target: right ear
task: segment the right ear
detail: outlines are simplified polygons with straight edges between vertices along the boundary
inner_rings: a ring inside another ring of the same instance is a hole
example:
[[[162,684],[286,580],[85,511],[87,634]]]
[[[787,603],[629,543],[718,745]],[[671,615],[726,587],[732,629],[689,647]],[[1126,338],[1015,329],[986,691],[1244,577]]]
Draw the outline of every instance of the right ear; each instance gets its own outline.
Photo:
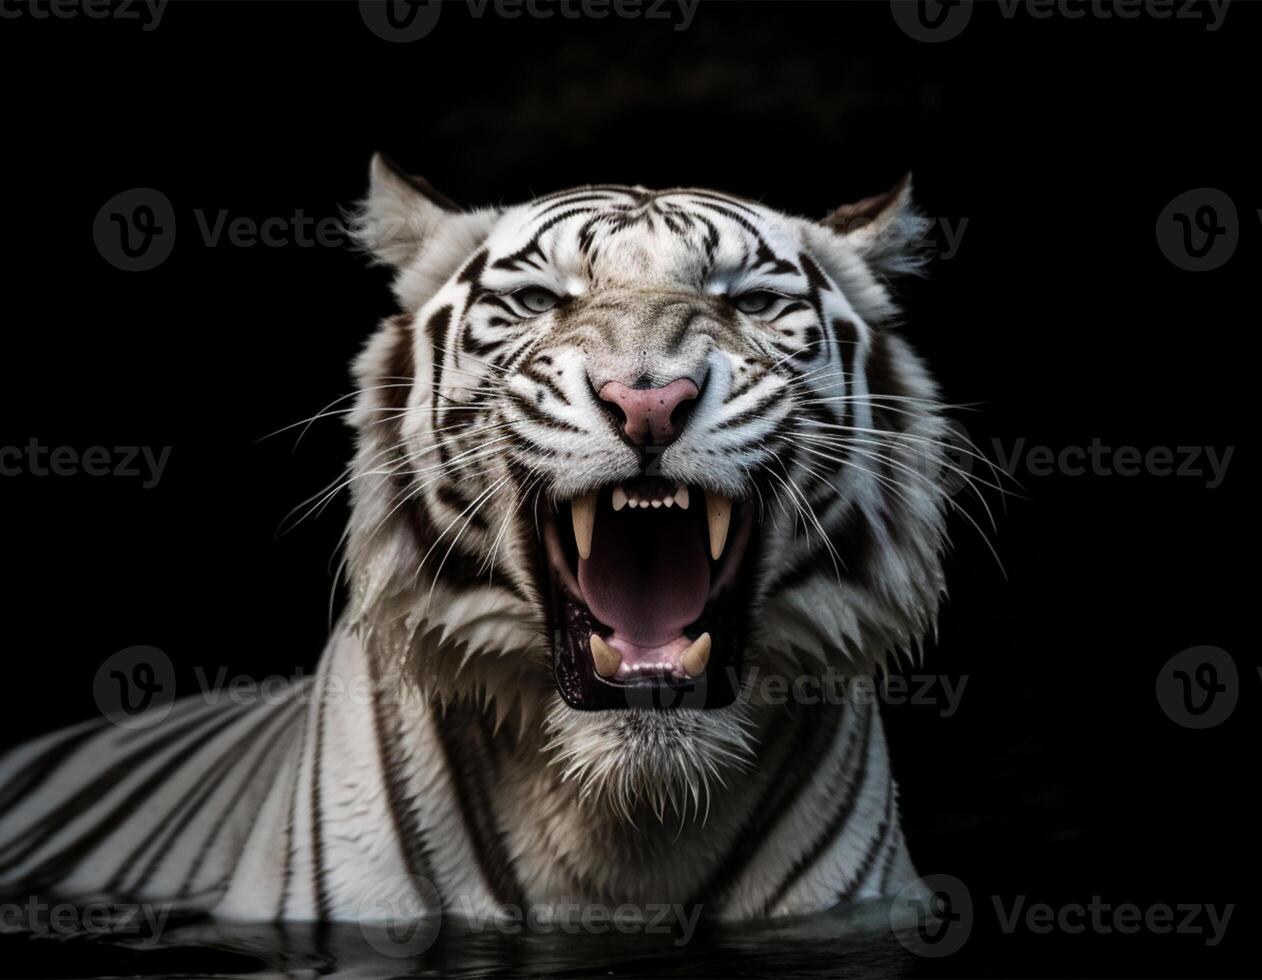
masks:
[[[400,269],[416,258],[426,240],[432,237],[446,218],[459,216],[460,208],[448,198],[437,191],[423,178],[407,174],[384,154],[375,153],[371,162],[368,195],[358,206],[351,220],[351,231],[359,246],[373,256],[376,262]]]

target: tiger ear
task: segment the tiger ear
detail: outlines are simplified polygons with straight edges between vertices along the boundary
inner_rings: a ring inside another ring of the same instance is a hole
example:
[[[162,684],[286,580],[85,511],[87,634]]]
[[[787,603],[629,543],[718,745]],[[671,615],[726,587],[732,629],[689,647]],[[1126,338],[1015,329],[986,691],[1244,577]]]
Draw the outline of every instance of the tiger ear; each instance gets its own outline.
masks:
[[[911,200],[912,176],[909,172],[890,190],[837,208],[821,221],[874,268],[884,274],[915,272],[924,264],[922,245],[930,223],[915,208]]]
[[[454,202],[434,189],[424,178],[407,174],[393,161],[382,153],[375,153],[371,161],[368,193],[351,217],[350,230],[356,242],[378,262],[398,269],[408,264],[418,255],[423,244],[446,219],[460,214],[460,209]]]

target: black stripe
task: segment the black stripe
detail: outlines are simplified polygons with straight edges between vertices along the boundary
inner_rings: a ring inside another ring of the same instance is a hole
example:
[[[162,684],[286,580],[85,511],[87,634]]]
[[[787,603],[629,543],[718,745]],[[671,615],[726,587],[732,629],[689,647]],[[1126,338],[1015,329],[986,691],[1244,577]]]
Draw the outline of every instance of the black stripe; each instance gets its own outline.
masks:
[[[777,315],[766,322],[773,323],[793,313],[811,308],[808,302],[800,300],[794,300],[783,307],[777,314]]]
[[[901,830],[895,826],[895,832],[887,854],[883,862],[880,874],[878,890],[882,896],[888,893],[890,876],[892,872],[895,860],[899,853],[902,839]]]
[[[816,294],[832,290],[831,283],[821,268],[809,254],[803,252],[798,255],[800,264],[812,291]],[[818,309],[818,301],[815,305]]]
[[[490,768],[490,741],[479,719],[468,719],[460,709],[450,708],[444,712],[431,711],[435,734],[444,754],[447,769],[463,824],[488,889],[501,906],[524,907],[525,897],[514,871],[503,833],[496,821],[488,789],[478,778]]]
[[[315,732],[310,803],[314,900],[316,919],[322,921],[328,916],[328,899],[327,876],[324,860],[324,842],[322,820],[322,787],[321,783],[323,764],[326,697],[328,678],[332,671],[335,657],[326,656],[324,675],[316,685],[315,722]]]
[[[856,868],[850,884],[839,897],[843,900],[851,898],[867,880],[884,845],[893,835],[894,792],[892,776],[888,782],[884,815],[872,840]],[[894,849],[890,848],[890,854],[894,854]]]
[[[627,185],[611,184],[593,184],[559,190],[535,197],[530,203],[535,204],[580,193],[604,191],[604,192],[619,193],[635,199],[642,199],[646,195]]]
[[[458,282],[471,284],[474,290],[480,287],[481,276],[485,269],[488,258],[488,252],[486,248],[482,248],[467,262],[458,277]]]
[[[37,791],[48,779],[57,766],[89,739],[99,734],[106,729],[108,722],[103,719],[97,726],[85,726],[83,731],[70,733],[33,758],[9,779],[0,792],[0,816],[4,815],[20,801]]]
[[[128,891],[134,893],[140,892],[167,855],[174,840],[200,812],[200,808],[231,771],[239,759],[242,747],[255,743],[264,730],[274,723],[279,712],[266,712],[261,723],[251,726],[247,732],[221,753],[219,757],[181,797],[169,811],[163,821],[148,838],[138,843],[104,887],[105,892],[117,891],[146,851],[152,849],[152,853],[138,876],[133,878]]]
[[[758,212],[742,199],[712,191],[703,189],[687,188],[685,189],[673,189],[661,192],[660,196],[667,196],[684,195],[696,198],[713,200],[743,211],[753,216],[758,216]]]
[[[583,434],[583,430],[563,420],[555,418],[539,409],[534,403],[515,392],[508,392],[506,398],[531,422],[550,429],[575,434]]]
[[[185,878],[178,891],[180,895],[186,894],[194,884],[204,862],[237,807],[252,787],[254,780],[266,761],[291,744],[278,733],[273,737],[265,750],[256,758],[229,802],[213,823],[210,831],[186,872]],[[253,823],[244,836],[242,853],[238,855],[231,872],[225,878],[232,877],[253,831]],[[302,704],[296,699],[282,714],[286,719],[286,728],[294,719],[294,709]],[[265,803],[270,791],[270,786],[259,803],[260,810]],[[297,712],[300,723],[305,717],[304,712]],[[256,810],[255,823],[259,814]]]
[[[304,712],[299,737],[294,775],[289,795],[289,803],[286,815],[285,837],[286,841],[285,856],[282,872],[282,885],[275,917],[277,921],[284,921],[293,874],[293,862],[295,854],[294,837],[294,825],[305,752],[308,721]]]
[[[431,343],[432,357],[431,400],[436,409],[432,415],[431,426],[440,431],[445,425],[445,413],[440,408],[443,375],[445,363],[448,334],[452,310],[452,306],[445,306],[436,311],[427,322],[426,329]],[[440,438],[436,440],[439,460],[444,465],[450,460],[446,440]]]
[[[551,378],[536,371],[533,366],[528,364],[519,371],[520,375],[530,380],[551,392],[556,399],[566,406],[571,404],[565,394]]]
[[[196,735],[157,771],[148,777],[105,815],[97,820],[95,827],[83,833],[71,844],[66,846],[27,874],[26,880],[33,885],[48,887],[59,881],[103,840],[115,830],[119,821],[137,810],[140,804],[181,765],[221,731],[239,719],[234,712],[223,720]],[[53,834],[65,826],[66,820],[50,815],[47,819],[47,831],[41,835],[38,844],[30,847],[23,857],[32,853]]]
[[[435,488],[435,495],[439,501],[450,508],[465,516],[466,520],[474,526],[481,530],[486,530],[488,526],[485,517],[481,514],[482,506],[473,509],[480,493],[471,500],[465,496],[458,485],[454,483],[442,482]],[[464,512],[472,510],[469,514]]]
[[[443,569],[444,579],[454,587],[497,587],[526,602],[531,601],[514,581],[492,582],[487,580],[484,564],[481,559],[474,559],[458,548],[454,548],[446,557]],[[438,530],[427,507],[421,498],[417,496],[405,510],[405,515],[414,538],[422,554],[427,553],[438,539]]]
[[[373,725],[387,806],[406,869],[410,876],[422,878],[437,886],[430,859],[429,847],[410,799],[406,781],[407,770],[398,752],[401,724],[394,712],[399,694],[397,685],[388,690],[384,685],[374,646],[364,650],[371,684]]]
[[[464,339],[464,348],[471,356],[484,358],[504,346],[507,341],[506,338],[483,342],[471,341],[467,332]]]
[[[40,819],[39,830],[31,830],[30,835],[11,841],[0,849],[0,857],[11,858],[2,868],[18,863],[39,849],[45,842],[70,821],[89,809],[137,767],[137,760],[159,740],[152,729],[141,729],[151,739],[138,747],[137,751],[129,753]],[[166,744],[175,743],[214,717],[215,713],[206,707],[196,713],[191,720],[186,720],[163,734],[162,742]],[[6,854],[16,849],[16,854]]]
[[[760,230],[746,218],[725,206],[703,200],[697,200],[697,205],[711,210],[724,216],[735,223],[753,237],[758,245],[758,254],[773,255]],[[789,263],[789,268],[796,271]]]
[[[800,275],[801,271],[791,262],[776,255],[765,241],[759,236],[758,241],[758,248],[756,252],[756,257],[760,266],[768,265],[772,275]]]
[[[441,392],[442,379],[445,361],[447,340],[452,308],[449,304],[439,309],[431,316],[426,325],[433,349],[433,375],[431,387],[435,393]]]
[[[715,431],[734,428],[743,425],[752,420],[758,419],[766,409],[773,405],[781,399],[784,393],[783,389],[779,388],[764,396],[752,406],[714,426]]]
[[[560,208],[593,201],[610,201],[614,199],[609,192],[597,193],[591,193],[575,192],[575,196],[564,195],[532,216],[532,220],[537,220],[550,212]]]
[[[712,899],[720,905],[755,857],[776,826],[797,800],[810,782],[823,751],[832,743],[843,716],[842,711],[815,711],[807,711],[800,719],[782,713],[776,716],[776,727],[792,726],[789,735],[779,741],[785,751],[776,759],[780,764],[768,767],[768,771],[776,774],[769,782],[721,860],[716,863],[709,879],[699,886],[692,899],[692,903]],[[773,737],[769,734],[768,743],[773,744]]]
[[[853,738],[842,753],[840,770],[836,775],[838,780],[850,787],[850,791],[815,841],[798,859],[779,885],[771,892],[764,905],[764,912],[773,911],[787,893],[828,850],[847,827],[866,785],[871,734],[876,713],[867,705],[855,704],[856,710],[863,712],[862,739],[857,756],[852,755]],[[851,770],[851,764],[857,757],[857,769]]]
[[[401,315],[387,320],[385,328],[393,333],[392,343],[388,355],[385,379],[376,379],[378,384],[393,378],[405,378],[412,382],[415,377],[415,366],[413,352],[413,322],[411,316]],[[387,410],[382,413],[381,424],[387,429],[387,442],[397,445],[401,442],[403,416],[413,385],[392,383],[388,387],[378,390],[375,394],[379,405]]]

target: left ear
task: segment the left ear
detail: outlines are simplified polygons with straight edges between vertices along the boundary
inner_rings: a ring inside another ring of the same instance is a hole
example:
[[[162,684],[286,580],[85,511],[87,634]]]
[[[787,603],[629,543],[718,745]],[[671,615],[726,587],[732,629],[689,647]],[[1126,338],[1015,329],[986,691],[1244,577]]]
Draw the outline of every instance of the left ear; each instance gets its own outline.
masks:
[[[920,246],[930,223],[915,209],[911,199],[912,177],[909,172],[893,187],[884,193],[866,198],[852,204],[842,205],[821,220],[821,224],[833,231],[877,272],[887,275],[914,272],[922,266],[924,261]]]
[[[407,174],[385,154],[376,153],[371,160],[368,193],[352,216],[352,231],[361,248],[372,255],[378,263],[401,269],[417,257],[428,239],[432,238],[449,219],[460,214],[460,208],[438,192],[423,178]]]

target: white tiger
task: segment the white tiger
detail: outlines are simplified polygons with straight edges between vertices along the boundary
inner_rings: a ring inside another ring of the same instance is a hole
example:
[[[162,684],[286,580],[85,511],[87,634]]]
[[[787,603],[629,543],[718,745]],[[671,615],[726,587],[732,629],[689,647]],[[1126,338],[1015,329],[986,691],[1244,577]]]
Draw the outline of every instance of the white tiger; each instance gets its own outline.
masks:
[[[396,888],[415,903],[481,913],[542,902],[699,903],[710,916],[739,919],[807,912],[896,891],[916,877],[902,833],[879,715],[869,698],[811,704],[809,681],[832,669],[867,678],[931,629],[943,589],[944,493],[931,477],[945,430],[936,388],[919,360],[893,332],[889,276],[914,270],[923,221],[911,207],[909,182],[813,222],[714,191],[590,185],[506,208],[463,211],[378,156],[352,230],[377,260],[392,267],[400,314],[384,321],[359,358],[347,555],[350,601],[313,678],[280,704],[183,699],[160,725],[133,730],[90,722],[17,747],[0,767],[0,883],[5,891],[177,901],[235,919],[354,919],[369,896]]]

